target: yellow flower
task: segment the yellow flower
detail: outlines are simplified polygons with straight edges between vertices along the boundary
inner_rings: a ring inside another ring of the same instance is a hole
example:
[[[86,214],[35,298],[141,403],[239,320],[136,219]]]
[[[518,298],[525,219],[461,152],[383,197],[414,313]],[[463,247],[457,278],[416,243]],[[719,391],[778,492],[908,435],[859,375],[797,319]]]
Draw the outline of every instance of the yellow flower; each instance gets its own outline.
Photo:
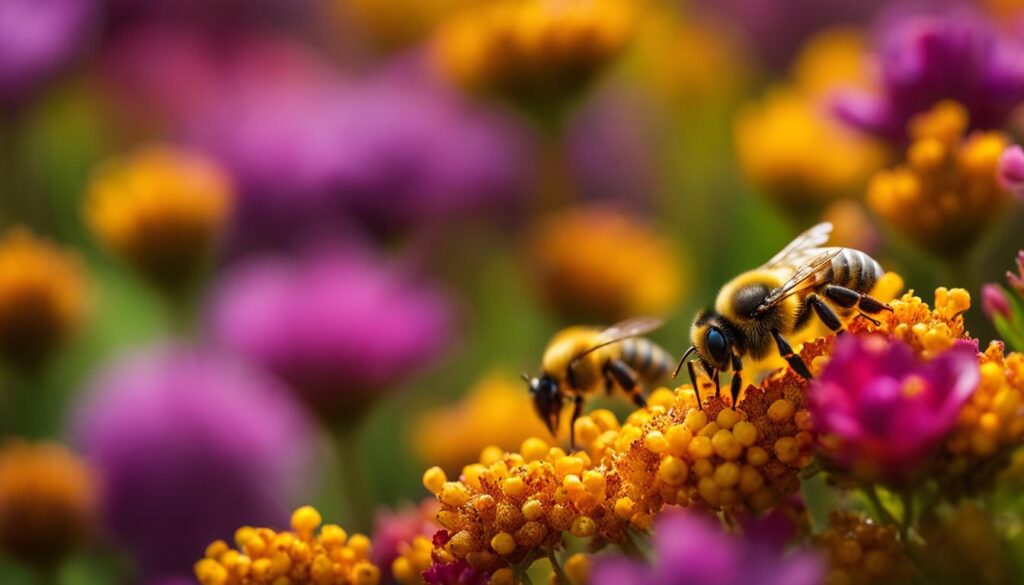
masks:
[[[0,550],[25,561],[45,567],[55,566],[69,553],[85,544],[94,531],[97,515],[97,494],[95,478],[86,464],[61,445],[54,443],[30,444],[20,440],[7,440],[0,449]]]
[[[735,410],[714,397],[698,410],[693,389],[686,385],[674,391],[662,387],[651,395],[648,408],[634,411],[621,426],[612,412],[599,409],[577,420],[576,441],[584,450],[570,454],[536,437],[525,440],[517,452],[506,453],[496,448],[485,448],[478,463],[464,467],[458,481],[450,481],[438,466],[425,472],[423,482],[442,504],[436,520],[451,536],[438,553],[443,558],[463,559],[473,568],[491,570],[516,564],[537,551],[559,546],[566,531],[579,538],[599,537],[612,542],[623,542],[628,527],[649,530],[654,516],[666,505],[699,505],[713,509],[765,510],[799,489],[798,470],[812,462],[814,444],[808,413],[804,410],[807,382],[789,371],[770,378],[759,387],[751,387]]]
[[[522,380],[505,372],[494,371],[479,379],[460,402],[449,406],[423,412],[415,422],[412,433],[413,447],[422,459],[452,470],[473,461],[484,447],[494,445],[504,450],[512,450],[528,437],[544,435],[547,431],[545,425],[536,415]]]
[[[880,526],[860,514],[835,511],[831,514],[828,528],[821,534],[815,537],[815,544],[825,555],[829,567],[824,582],[828,585],[866,585],[874,583],[897,583],[912,582],[915,571],[894,526]]]
[[[591,82],[623,49],[632,36],[633,24],[632,4],[621,0],[495,0],[467,10],[444,23],[439,30],[433,55],[442,72],[467,90],[485,93],[532,105],[554,99],[571,97]]]
[[[911,291],[889,303],[893,310],[889,312],[884,312],[877,316],[878,326],[865,319],[856,319],[849,324],[849,331],[853,333],[871,332],[880,333],[888,337],[898,339],[911,346],[924,358],[929,360],[950,347],[956,340],[968,338],[964,325],[963,315],[970,307],[970,296],[965,289],[939,287],[935,292],[934,310]]]
[[[78,256],[35,236],[25,228],[13,228],[0,239],[0,358],[21,368],[32,369],[41,366],[57,347],[70,336],[81,323],[86,313],[86,275]]]
[[[999,217],[1011,195],[999,185],[997,178],[998,160],[1009,143],[1007,136],[998,131],[978,132],[965,135],[968,126],[967,111],[957,103],[946,101],[938,104],[930,111],[916,116],[911,122],[909,131],[912,142],[907,150],[907,162],[895,168],[878,172],[872,179],[867,192],[867,203],[885,222],[924,249],[943,257],[958,257],[967,252],[983,232]]]
[[[536,283],[546,303],[568,321],[588,321],[610,324],[627,317],[642,314],[662,315],[674,308],[682,295],[681,258],[673,241],[657,232],[649,225],[635,217],[608,209],[596,208],[576,208],[548,217],[536,226],[527,241],[527,264],[534,273]]]
[[[431,540],[423,536],[418,536],[410,543],[405,543],[399,546],[399,556],[392,562],[392,573],[396,581],[402,585],[418,585],[423,583],[421,574],[431,566],[432,562],[431,554],[433,547]]]
[[[194,571],[200,585],[273,585],[286,584],[333,585],[376,585],[380,580],[380,570],[370,562],[371,547],[369,538],[361,534],[348,535],[339,525],[328,524],[321,527],[322,517],[313,507],[307,506],[295,510],[291,519],[292,531],[276,532],[267,528],[242,527],[235,532],[236,550],[220,539],[207,546],[205,557],[195,564]]]
[[[343,33],[353,34],[361,40],[368,41],[375,49],[394,50],[421,40],[431,32],[439,22],[453,14],[471,5],[480,3],[480,0],[434,0],[427,2],[416,0],[332,0],[331,7],[337,22]]]
[[[89,184],[84,207],[85,219],[101,243],[124,260],[162,290],[176,293],[194,282],[225,227],[231,211],[233,194],[229,178],[213,162],[199,155],[167,146],[145,147],[107,162],[95,171]]]
[[[837,28],[821,32],[810,40],[796,60],[790,85],[776,87],[760,101],[749,104],[738,113],[735,126],[735,137],[740,165],[750,181],[774,202],[789,212],[799,215],[821,210],[827,203],[841,197],[860,195],[872,174],[885,163],[885,150],[880,144],[851,131],[832,118],[828,111],[829,92],[837,86],[864,86],[868,83],[864,74],[865,39],[857,29]]]
[[[829,117],[822,102],[806,92],[793,87],[777,87],[760,101],[743,107],[736,118],[735,135],[738,158],[743,171],[751,182],[775,203],[790,212],[797,214],[819,209],[836,198],[857,194],[863,189],[872,173],[884,163],[884,152],[878,144],[846,129]]]
[[[870,53],[868,40],[859,28],[844,26],[840,26],[823,30],[809,38],[796,58],[792,71],[793,79],[797,86],[814,96],[825,98],[838,87],[847,87],[870,88],[873,80],[868,74],[869,70],[866,56]]]

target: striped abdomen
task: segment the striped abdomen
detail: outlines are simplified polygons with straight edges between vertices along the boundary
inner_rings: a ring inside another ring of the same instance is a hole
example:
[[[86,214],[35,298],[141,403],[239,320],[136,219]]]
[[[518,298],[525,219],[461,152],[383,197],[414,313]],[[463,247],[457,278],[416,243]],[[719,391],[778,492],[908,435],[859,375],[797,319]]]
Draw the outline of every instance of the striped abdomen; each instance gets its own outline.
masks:
[[[823,275],[823,284],[832,284],[841,286],[865,293],[870,292],[875,283],[885,273],[879,263],[865,253],[854,249],[842,248],[840,253],[831,260],[831,274]]]
[[[661,347],[648,339],[639,337],[627,339],[621,342],[621,359],[635,371],[645,382],[652,383],[663,379],[675,366],[675,361],[669,353]]]

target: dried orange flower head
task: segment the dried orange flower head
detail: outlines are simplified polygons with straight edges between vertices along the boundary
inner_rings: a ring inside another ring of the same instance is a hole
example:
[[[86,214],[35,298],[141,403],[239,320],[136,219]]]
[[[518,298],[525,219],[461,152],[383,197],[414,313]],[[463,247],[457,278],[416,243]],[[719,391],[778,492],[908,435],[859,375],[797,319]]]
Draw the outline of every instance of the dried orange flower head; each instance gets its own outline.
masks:
[[[966,133],[968,126],[968,112],[956,102],[945,101],[938,104],[931,110],[912,119],[909,129],[911,143],[907,150],[907,162],[890,170],[879,171],[873,178],[867,192],[867,203],[883,220],[922,248],[942,257],[958,257],[963,255],[1000,214],[1010,199],[1010,193],[998,183],[999,159],[1009,143],[1008,136],[998,131]]]
[[[94,531],[98,508],[95,476],[85,463],[61,445],[54,443],[30,444],[20,440],[7,440],[0,449],[0,550],[29,563],[51,566],[87,542]]]
[[[29,369],[39,367],[53,352],[81,324],[86,312],[86,273],[77,255],[35,236],[25,228],[14,228],[0,239],[0,358],[14,365]]]
[[[494,95],[521,103],[532,104],[571,97],[591,82],[623,49],[632,36],[633,18],[631,4],[620,0],[498,0],[468,9],[441,25],[435,44],[434,57],[443,73],[468,90]]]
[[[202,268],[228,221],[234,195],[228,176],[213,162],[197,154],[169,146],[151,145],[107,161],[95,171],[88,186],[84,211],[87,223],[99,241],[162,290],[176,291],[192,283]]]
[[[235,533],[236,550],[220,539],[208,545],[204,558],[195,563],[194,573],[201,585],[265,585],[294,584],[325,585],[378,585],[381,571],[370,562],[371,545],[369,538],[361,534],[348,535],[340,526],[331,524],[321,526],[322,518],[317,510],[305,505],[294,512],[291,519],[292,530],[277,532],[268,528],[241,527]]]
[[[673,241],[640,218],[608,208],[597,207],[571,209],[545,218],[532,231],[527,243],[526,254],[537,287],[544,300],[556,313],[572,321],[611,323],[640,314],[664,314],[675,307],[683,293],[682,260]]]

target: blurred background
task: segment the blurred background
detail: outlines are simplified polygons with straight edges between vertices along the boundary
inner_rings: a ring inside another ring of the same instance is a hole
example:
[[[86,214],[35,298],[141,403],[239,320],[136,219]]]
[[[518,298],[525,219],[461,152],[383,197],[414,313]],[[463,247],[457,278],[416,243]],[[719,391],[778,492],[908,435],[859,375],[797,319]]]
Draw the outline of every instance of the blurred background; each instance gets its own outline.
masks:
[[[1024,154],[1004,154],[1024,124],[1024,2],[989,0],[981,4],[711,0],[0,0],[0,419],[5,439],[0,457],[0,583],[186,583],[206,544],[245,524],[283,525],[292,507],[309,502],[350,530],[371,533],[382,560],[410,533],[431,531],[420,477],[433,464],[455,473],[490,444],[510,449],[545,428],[535,416],[519,372],[536,373],[548,338],[570,323],[606,324],[649,313],[668,320],[652,337],[676,355],[687,346],[690,319],[730,277],[763,263],[798,232],[823,219],[835,224],[834,243],[867,251],[928,299],[934,286],[964,286],[979,300],[983,283],[1002,280],[1022,245]],[[973,334],[991,340],[996,327],[977,301],[967,319]],[[629,401],[602,397],[590,403],[625,412]],[[1000,316],[1005,298],[990,291],[988,316]]]

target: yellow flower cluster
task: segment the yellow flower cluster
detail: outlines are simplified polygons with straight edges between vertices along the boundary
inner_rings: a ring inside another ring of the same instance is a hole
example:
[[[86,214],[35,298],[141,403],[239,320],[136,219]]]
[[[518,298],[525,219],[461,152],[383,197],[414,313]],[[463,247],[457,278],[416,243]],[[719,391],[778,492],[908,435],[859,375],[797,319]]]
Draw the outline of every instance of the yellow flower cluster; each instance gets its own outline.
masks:
[[[410,543],[403,543],[399,545],[399,555],[392,563],[392,574],[395,580],[402,585],[418,585],[423,582],[421,574],[431,566],[433,545],[430,539],[423,536],[418,536]]]
[[[107,162],[95,172],[88,187],[84,210],[87,223],[100,241],[163,290],[177,291],[193,282],[225,227],[232,207],[233,193],[228,176],[211,161],[199,155],[166,146],[149,146]]]
[[[793,83],[775,88],[760,101],[746,105],[737,116],[734,135],[740,164],[747,177],[777,204],[793,214],[820,210],[824,205],[838,197],[858,195],[867,183],[870,175],[884,164],[884,150],[879,144],[845,128],[828,114],[825,89],[841,85],[860,85],[863,68],[862,60],[864,41],[860,34],[846,29],[825,31],[812,39],[798,59],[793,74]]]
[[[968,113],[964,107],[954,102],[946,101],[937,104],[931,111],[917,115],[910,123],[909,132],[912,141],[907,151],[907,162],[892,169],[878,172],[872,179],[867,194],[869,206],[885,221],[922,248],[944,257],[958,257],[965,253],[1005,207],[1011,195],[998,184],[997,171],[999,158],[1009,143],[1006,135],[998,131],[978,132],[967,135]]]
[[[460,85],[468,89],[532,104],[555,98],[568,97],[588,84],[622,51],[632,35],[634,17],[630,3],[622,0],[499,0],[468,9],[441,25],[436,43],[435,57],[442,71]]]
[[[77,256],[35,236],[25,228],[13,228],[0,241],[0,358],[13,365],[27,369],[37,368],[76,329],[83,319],[86,311],[86,277],[84,269]]]
[[[7,440],[0,449],[0,550],[25,561],[43,566],[52,566],[73,550],[85,543],[94,530],[98,511],[97,489],[94,475],[85,463],[61,445],[54,443],[30,444],[20,440]]]
[[[828,563],[828,570],[824,583],[828,585],[867,585],[877,583],[908,583],[914,574],[914,569],[899,539],[895,525],[876,525],[871,519],[857,513],[836,511],[831,514],[829,526],[823,533],[815,537],[815,544],[824,553]]]
[[[506,372],[495,371],[487,374],[474,384],[463,400],[453,405],[423,412],[417,418],[411,434],[413,446],[423,461],[428,461],[447,469],[459,469],[467,463],[474,461],[484,447],[495,445],[504,450],[515,449],[524,439],[547,432],[545,425],[536,415],[522,380]]]
[[[201,585],[377,585],[380,580],[380,570],[370,562],[371,544],[369,538],[361,534],[348,535],[339,525],[326,524],[316,533],[322,521],[320,514],[312,507],[306,506],[296,510],[291,517],[292,531],[276,532],[267,528],[244,527],[235,532],[236,551],[223,541],[218,540],[208,546],[204,557],[195,564],[194,573]]]
[[[898,339],[911,346],[925,359],[930,359],[949,348],[957,339],[965,339],[969,337],[964,327],[963,314],[970,308],[971,300],[968,291],[959,288],[949,289],[942,287],[935,290],[934,310],[912,291],[889,303],[893,312],[884,312],[875,317],[881,323],[877,326],[865,319],[855,319],[848,328],[852,333],[873,332],[883,334],[888,337]]]
[[[998,473],[1010,465],[1012,452],[1024,442],[1024,355],[1014,352],[1004,356],[1002,343],[993,342],[980,358],[981,381],[968,403],[962,409],[953,432],[947,440],[938,462],[939,478],[947,495],[954,496],[977,493],[981,488],[991,487]]]
[[[546,218],[533,229],[527,243],[526,253],[536,285],[547,304],[568,321],[611,323],[639,314],[663,314],[675,307],[682,295],[682,261],[672,240],[659,233],[639,218],[613,210],[598,207],[571,209]]]
[[[458,481],[450,481],[438,466],[424,473],[424,484],[442,503],[436,520],[452,535],[440,552],[445,557],[465,560],[472,568],[491,570],[516,564],[541,550],[549,550],[560,543],[564,531],[580,538],[599,537],[616,543],[626,540],[628,527],[649,530],[655,514],[665,505],[701,505],[714,509],[745,508],[761,512],[799,489],[798,471],[812,461],[814,441],[809,414],[804,410],[807,382],[788,371],[767,379],[760,387],[750,387],[735,410],[714,397],[698,410],[692,388],[660,389],[651,394],[648,408],[634,411],[621,426],[612,412],[600,409],[578,419],[575,439],[584,450],[570,454],[537,438],[526,439],[518,452],[506,453],[496,448],[484,449],[479,462],[465,467]]]

